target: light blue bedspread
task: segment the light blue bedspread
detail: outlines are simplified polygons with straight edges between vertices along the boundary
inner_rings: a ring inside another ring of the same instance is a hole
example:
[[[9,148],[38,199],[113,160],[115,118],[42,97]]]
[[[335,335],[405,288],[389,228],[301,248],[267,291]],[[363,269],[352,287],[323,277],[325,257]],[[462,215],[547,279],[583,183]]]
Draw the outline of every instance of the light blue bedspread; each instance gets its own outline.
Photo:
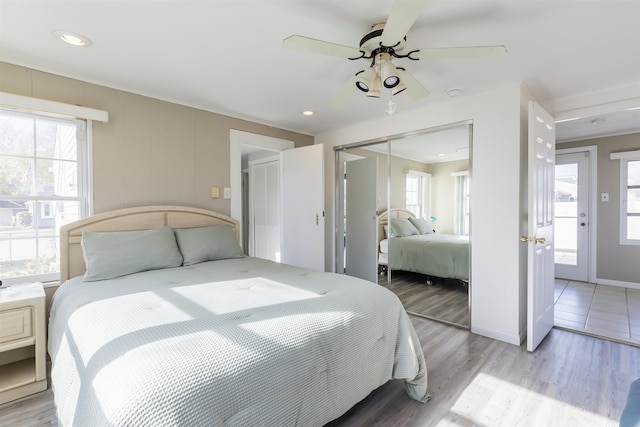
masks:
[[[52,361],[52,388],[61,426],[321,426],[338,417],[378,387],[393,378],[404,379],[409,397],[423,402],[427,400],[427,374],[422,349],[409,318],[396,296],[381,286],[347,276],[307,270],[253,258],[242,258],[139,273],[105,281],[85,282],[76,277],[62,285],[55,295],[51,311],[48,346]]]
[[[469,277],[469,241],[467,236],[431,233],[427,234],[391,238],[389,244],[389,261],[391,269],[414,272],[444,278],[453,278],[468,281]]]

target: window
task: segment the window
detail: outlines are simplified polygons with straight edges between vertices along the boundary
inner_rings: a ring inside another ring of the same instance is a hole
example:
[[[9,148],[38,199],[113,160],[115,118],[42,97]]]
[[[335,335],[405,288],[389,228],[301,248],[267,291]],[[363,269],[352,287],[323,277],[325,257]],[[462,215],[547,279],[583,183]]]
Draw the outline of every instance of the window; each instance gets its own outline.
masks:
[[[43,115],[5,108],[0,108],[0,277],[7,284],[31,281],[50,281],[59,279],[59,230],[61,226],[87,216],[89,209],[88,187],[87,121]]]
[[[621,244],[640,245],[640,152],[635,152],[637,156],[631,156],[628,158],[623,158],[621,164]]]
[[[409,170],[408,170],[405,171],[406,177],[406,190],[405,209],[412,211],[417,218],[423,217],[426,218],[429,216],[429,196],[430,182],[431,174]]]
[[[470,181],[468,171],[454,173],[451,175],[455,178],[454,187],[454,234],[461,235],[469,235],[470,211]]]

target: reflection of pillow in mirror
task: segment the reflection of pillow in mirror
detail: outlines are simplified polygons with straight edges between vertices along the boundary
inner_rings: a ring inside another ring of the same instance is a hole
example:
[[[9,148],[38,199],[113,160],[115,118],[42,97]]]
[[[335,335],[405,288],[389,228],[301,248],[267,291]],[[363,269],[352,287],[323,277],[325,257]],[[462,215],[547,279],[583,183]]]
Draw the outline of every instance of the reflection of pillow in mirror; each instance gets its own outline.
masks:
[[[383,226],[384,234],[384,238],[390,238],[394,237],[394,236],[393,232],[389,229],[389,225],[385,225]]]
[[[111,232],[82,232],[82,239],[81,243],[86,267],[84,281],[97,281],[149,270],[177,267],[182,264],[183,258],[178,248],[173,230],[168,226],[156,229],[133,231]]]
[[[211,261],[244,257],[244,254],[238,242],[235,232],[231,226],[223,225],[186,229],[176,229],[175,232],[177,242],[184,259],[183,265],[187,266],[207,261]]]
[[[420,234],[429,234],[434,232],[433,229],[432,224],[427,220],[423,218],[418,218],[412,217],[408,219],[414,226],[417,229]]]
[[[390,221],[391,228],[392,234],[393,232],[394,237],[403,237],[420,234],[418,230],[411,223],[408,219],[399,219],[395,218]]]

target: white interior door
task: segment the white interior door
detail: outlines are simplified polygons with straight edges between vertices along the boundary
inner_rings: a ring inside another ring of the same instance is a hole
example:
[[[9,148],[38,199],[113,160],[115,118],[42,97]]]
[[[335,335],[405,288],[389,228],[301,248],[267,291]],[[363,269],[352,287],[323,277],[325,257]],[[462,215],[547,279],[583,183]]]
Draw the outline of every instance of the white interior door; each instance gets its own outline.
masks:
[[[283,251],[282,262],[323,272],[325,268],[324,255],[324,182],[323,145],[313,145],[289,150],[282,151],[282,233]]]
[[[371,157],[346,162],[345,173],[346,184],[345,241],[345,274],[377,283],[377,247],[378,243],[377,228],[377,157]]]
[[[555,268],[555,277],[586,282],[589,275],[590,233],[589,196],[590,170],[589,151],[582,151],[573,153],[561,154],[556,154],[555,177],[554,240]]]
[[[555,119],[534,102],[529,102],[528,183],[529,212],[528,217],[528,236],[523,236],[523,240],[528,243],[528,292],[527,331],[527,351],[534,351],[554,325],[554,244],[554,211],[555,125]]]

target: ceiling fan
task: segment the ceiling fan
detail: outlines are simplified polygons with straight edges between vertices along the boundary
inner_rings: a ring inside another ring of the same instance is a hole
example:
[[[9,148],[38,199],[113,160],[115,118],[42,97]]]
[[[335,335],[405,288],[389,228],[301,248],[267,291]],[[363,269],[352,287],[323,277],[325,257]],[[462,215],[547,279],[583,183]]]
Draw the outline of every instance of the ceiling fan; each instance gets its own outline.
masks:
[[[490,57],[507,53],[504,45],[415,49],[405,53],[406,35],[428,0],[394,0],[390,16],[385,23],[374,24],[369,32],[362,37],[358,48],[336,44],[299,35],[292,35],[283,40],[283,46],[290,49],[353,60],[363,59],[372,61],[370,66],[356,74],[331,102],[333,108],[342,108],[358,89],[371,97],[380,97],[382,88],[389,89],[392,96],[404,91],[413,99],[419,99],[428,96],[430,92],[403,67],[395,66],[392,62],[393,58],[417,61],[421,59]],[[387,112],[392,113],[396,108],[390,100]]]

